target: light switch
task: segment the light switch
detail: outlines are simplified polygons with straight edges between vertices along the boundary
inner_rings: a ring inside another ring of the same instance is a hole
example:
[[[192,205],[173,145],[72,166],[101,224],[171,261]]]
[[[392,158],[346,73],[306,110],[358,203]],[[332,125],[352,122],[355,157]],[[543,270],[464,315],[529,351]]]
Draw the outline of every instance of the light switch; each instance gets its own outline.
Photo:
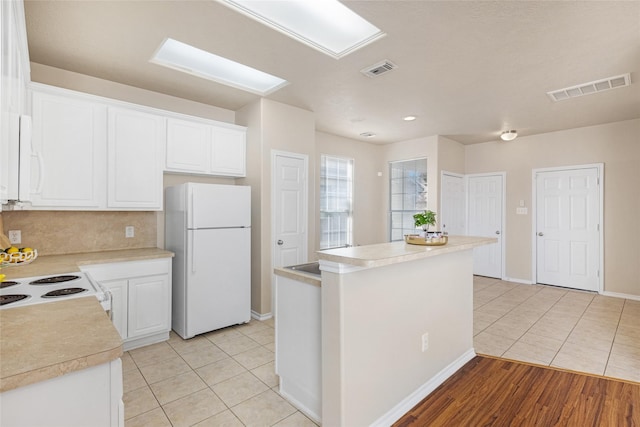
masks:
[[[524,207],[525,205],[525,201],[521,199],[520,201],[519,199],[519,205],[520,207]]]
[[[527,215],[528,213],[528,208],[526,207],[518,207],[516,210],[516,214],[521,215]]]

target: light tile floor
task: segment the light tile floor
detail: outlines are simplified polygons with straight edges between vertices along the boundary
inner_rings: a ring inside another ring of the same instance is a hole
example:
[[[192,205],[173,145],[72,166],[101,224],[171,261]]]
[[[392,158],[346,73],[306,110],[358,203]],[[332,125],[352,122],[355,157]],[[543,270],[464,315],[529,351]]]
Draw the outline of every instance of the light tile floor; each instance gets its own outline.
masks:
[[[257,321],[209,333],[186,341],[172,333],[169,341],[126,352],[123,357],[125,418],[125,426],[200,426],[243,426],[316,427],[315,423],[298,411],[278,394],[278,379],[274,372],[274,323],[272,319],[264,322]],[[479,353],[640,382],[640,302],[600,296],[596,294],[546,286],[518,284],[476,276],[474,280],[474,346]]]
[[[476,276],[474,280],[474,347],[478,353],[577,371],[640,382],[640,301],[602,296],[594,293],[540,285],[524,285]]]

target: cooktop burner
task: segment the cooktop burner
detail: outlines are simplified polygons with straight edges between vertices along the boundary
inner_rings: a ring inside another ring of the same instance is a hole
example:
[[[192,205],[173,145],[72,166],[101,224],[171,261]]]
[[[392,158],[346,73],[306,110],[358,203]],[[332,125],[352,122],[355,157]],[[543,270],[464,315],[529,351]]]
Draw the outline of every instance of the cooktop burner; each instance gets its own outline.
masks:
[[[20,294],[12,294],[10,295],[1,295],[0,298],[0,306],[9,304],[20,301],[29,297],[28,295]]]
[[[0,289],[9,288],[7,287],[18,285],[21,283],[14,281],[3,281],[5,282],[0,282]]]
[[[43,278],[30,282],[30,284],[35,285],[45,285],[49,284],[60,283],[75,280],[81,278],[76,275],[61,275],[59,276],[54,276]]]
[[[84,288],[73,287],[71,288],[67,288],[55,290],[48,292],[43,295],[42,294],[42,298],[49,298],[62,297],[88,291]]]

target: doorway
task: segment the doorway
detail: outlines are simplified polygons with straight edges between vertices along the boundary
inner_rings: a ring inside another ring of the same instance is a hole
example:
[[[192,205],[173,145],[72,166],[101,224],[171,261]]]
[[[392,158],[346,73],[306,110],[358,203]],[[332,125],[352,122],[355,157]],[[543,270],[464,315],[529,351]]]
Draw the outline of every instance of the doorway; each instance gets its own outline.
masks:
[[[497,243],[474,248],[474,274],[489,277],[502,279],[504,275],[504,223],[505,213],[504,209],[506,173],[493,173],[489,174],[476,174],[467,176],[468,200],[467,235],[498,238]]]
[[[277,267],[300,264],[307,261],[308,233],[307,221],[308,217],[307,208],[308,156],[300,154],[276,151],[272,151],[272,266]]]
[[[465,180],[465,176],[463,175],[443,171],[441,179],[441,196],[440,219],[441,230],[451,235],[466,235],[466,197],[467,199]]]
[[[602,291],[602,268],[603,264],[602,243],[603,231],[602,227],[603,195],[601,184],[603,168],[601,164],[557,168],[535,169],[533,173],[534,216],[533,221],[533,259],[534,282],[539,283],[591,291]]]

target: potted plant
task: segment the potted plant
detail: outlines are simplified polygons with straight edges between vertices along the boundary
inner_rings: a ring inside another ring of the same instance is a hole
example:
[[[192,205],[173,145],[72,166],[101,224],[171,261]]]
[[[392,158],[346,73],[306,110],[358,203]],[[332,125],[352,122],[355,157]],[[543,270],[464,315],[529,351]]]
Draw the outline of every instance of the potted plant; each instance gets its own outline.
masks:
[[[436,213],[430,210],[426,210],[423,212],[412,215],[415,221],[416,228],[421,227],[426,232],[428,231],[429,227],[435,225],[436,221]]]

